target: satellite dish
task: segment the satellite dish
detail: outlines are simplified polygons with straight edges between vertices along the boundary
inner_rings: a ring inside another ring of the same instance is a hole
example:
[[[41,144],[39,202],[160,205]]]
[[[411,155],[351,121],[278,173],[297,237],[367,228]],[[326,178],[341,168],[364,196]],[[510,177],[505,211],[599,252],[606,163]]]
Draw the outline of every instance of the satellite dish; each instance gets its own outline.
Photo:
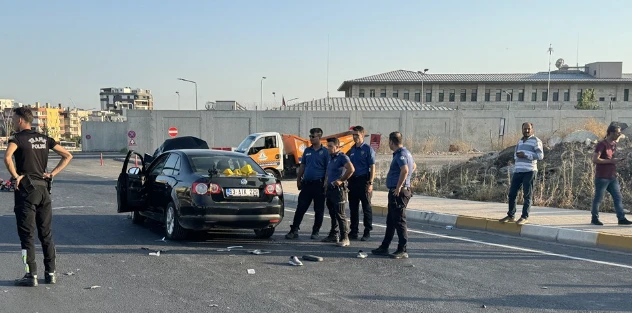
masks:
[[[555,64],[555,65],[558,69],[562,68],[562,67],[564,64],[564,59],[561,58],[557,60]]]

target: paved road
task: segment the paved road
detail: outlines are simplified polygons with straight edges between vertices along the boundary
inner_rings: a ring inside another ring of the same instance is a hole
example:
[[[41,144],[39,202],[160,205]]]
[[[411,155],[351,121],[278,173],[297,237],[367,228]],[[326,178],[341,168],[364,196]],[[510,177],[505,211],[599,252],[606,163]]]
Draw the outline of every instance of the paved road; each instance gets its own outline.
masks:
[[[283,239],[292,218],[293,204],[289,204],[286,219],[271,240],[255,240],[250,231],[226,233],[198,234],[184,242],[158,242],[163,237],[161,226],[154,223],[136,226],[124,215],[117,215],[113,173],[107,173],[108,167],[97,167],[90,176],[77,173],[83,163],[94,160],[76,160],[74,166],[57,178],[54,193],[54,230],[58,254],[58,271],[62,273],[75,272],[72,276],[61,276],[57,285],[34,288],[14,288],[11,283],[23,271],[12,209],[12,193],[0,193],[0,299],[2,312],[353,312],[528,312],[554,311],[558,312],[595,311],[628,312],[632,306],[632,259],[630,255],[476,232],[453,230],[411,223],[409,260],[395,260],[371,256],[366,259],[354,258],[359,249],[366,251],[376,247],[383,232],[384,219],[378,219],[373,242],[353,242],[350,248],[341,248],[310,240],[308,232],[313,220],[310,214],[304,222],[304,231],[297,242]],[[321,263],[306,262],[301,268],[286,264],[290,255],[303,255],[308,253],[322,255],[326,260]],[[272,250],[268,255],[249,255],[244,251],[255,248]],[[159,256],[149,256],[144,248],[168,250]],[[229,252],[216,251],[234,245],[244,246]],[[94,285],[102,286],[94,290],[83,289]],[[255,275],[248,274],[247,269],[255,269]],[[43,259],[38,249],[38,262]],[[0,177],[8,176],[3,170]]]

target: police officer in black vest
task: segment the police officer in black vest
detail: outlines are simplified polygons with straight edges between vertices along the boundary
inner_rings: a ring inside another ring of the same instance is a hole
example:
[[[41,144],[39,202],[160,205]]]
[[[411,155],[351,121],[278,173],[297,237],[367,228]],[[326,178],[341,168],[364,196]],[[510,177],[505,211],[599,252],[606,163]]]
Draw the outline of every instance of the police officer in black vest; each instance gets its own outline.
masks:
[[[403,145],[403,140],[400,132],[392,132],[389,136],[389,148],[394,151],[391,165],[386,180],[386,186],[388,189],[388,201],[387,226],[382,244],[371,252],[376,255],[389,255],[388,249],[396,231],[399,239],[397,250],[389,256],[396,259],[407,258],[407,244],[408,238],[407,234],[406,215],[405,211],[408,203],[412,195],[410,188],[410,181],[412,173],[417,169],[411,154]]]
[[[324,217],[326,179],[326,170],[330,157],[326,148],[322,145],[321,140],[323,132],[321,128],[312,128],[310,131],[310,140],[311,146],[304,150],[297,176],[297,186],[300,191],[296,210],[290,232],[285,235],[286,239],[297,239],[301,222],[312,201],[314,202],[315,220],[312,230],[311,239],[319,239],[319,231],[322,225]]]
[[[54,176],[64,169],[72,158],[72,155],[52,138],[30,129],[34,116],[28,107],[21,107],[13,110],[13,123],[16,133],[10,138],[5,157],[5,164],[15,183],[15,191],[14,195],[15,203],[14,212],[16,216],[18,234],[21,242],[22,256],[26,272],[24,277],[15,281],[16,286],[38,286],[34,239],[36,230],[44,252],[45,281],[48,285],[56,283],[55,263],[56,259],[56,253],[51,231],[52,213],[52,205],[48,185]],[[50,173],[46,173],[49,150],[54,150],[61,158],[60,162]],[[15,155],[15,167],[12,159]]]

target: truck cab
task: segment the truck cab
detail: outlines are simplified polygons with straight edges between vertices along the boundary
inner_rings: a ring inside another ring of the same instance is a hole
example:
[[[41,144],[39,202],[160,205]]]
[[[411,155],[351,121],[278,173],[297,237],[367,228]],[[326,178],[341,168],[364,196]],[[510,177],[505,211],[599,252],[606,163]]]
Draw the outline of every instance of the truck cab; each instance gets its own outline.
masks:
[[[264,132],[260,133],[254,133],[247,136],[234,151],[247,154],[261,166],[268,173],[278,177],[281,177],[285,168],[284,163],[285,147],[281,135],[276,132]]]

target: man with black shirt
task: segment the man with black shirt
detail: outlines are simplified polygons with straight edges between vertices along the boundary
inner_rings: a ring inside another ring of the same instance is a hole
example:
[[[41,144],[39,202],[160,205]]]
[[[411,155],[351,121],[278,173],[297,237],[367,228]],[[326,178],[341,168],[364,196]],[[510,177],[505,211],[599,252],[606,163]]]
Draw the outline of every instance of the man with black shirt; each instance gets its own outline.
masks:
[[[319,239],[319,231],[322,225],[324,217],[326,174],[327,167],[330,157],[326,148],[322,146],[321,139],[323,132],[321,128],[312,128],[310,131],[310,140],[311,146],[304,150],[297,176],[297,186],[299,190],[298,202],[290,232],[285,235],[286,239],[297,239],[300,225],[305,214],[313,200],[314,203],[315,219],[311,235],[311,239]]]
[[[372,214],[371,199],[373,188],[373,183],[375,176],[375,151],[364,141],[365,129],[361,126],[356,126],[351,129],[354,131],[353,135],[354,145],[347,153],[355,169],[353,175],[349,180],[348,186],[349,190],[350,228],[349,238],[353,240],[358,239],[359,227],[359,209],[360,203],[362,204],[364,231],[361,241],[369,240],[372,229]]]
[[[15,203],[14,212],[16,216],[18,234],[21,242],[22,256],[26,272],[24,277],[15,281],[16,286],[38,286],[34,239],[36,228],[44,253],[45,281],[48,285],[56,283],[55,263],[56,259],[56,253],[51,231],[52,213],[52,203],[47,185],[53,177],[66,167],[72,158],[72,155],[52,138],[31,130],[33,115],[29,108],[22,107],[14,109],[13,115],[14,135],[10,138],[4,161],[8,170],[15,182],[15,191],[14,195]],[[46,173],[49,150],[54,150],[61,158],[60,162],[50,173]],[[12,159],[15,154],[15,167]]]

